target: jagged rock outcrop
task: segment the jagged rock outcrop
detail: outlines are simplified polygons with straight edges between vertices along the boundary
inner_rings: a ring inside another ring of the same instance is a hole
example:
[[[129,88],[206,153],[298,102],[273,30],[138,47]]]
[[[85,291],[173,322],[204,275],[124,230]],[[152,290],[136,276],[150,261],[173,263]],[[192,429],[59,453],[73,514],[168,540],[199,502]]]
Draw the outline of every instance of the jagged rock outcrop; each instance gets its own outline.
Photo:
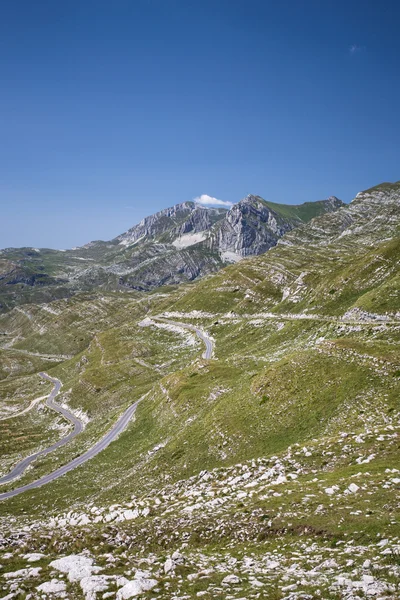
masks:
[[[230,209],[210,244],[214,248],[218,248],[219,252],[224,253],[230,252],[242,256],[261,254],[276,244],[278,239],[296,225],[292,219],[285,219],[266,206],[265,202],[258,197],[249,195]]]
[[[249,195],[230,209],[209,243],[210,247],[217,248],[222,255],[228,258],[230,254],[243,257],[262,254],[275,245],[284,234],[315,216],[328,212],[332,212],[345,205],[342,201],[333,196],[325,200],[312,203],[305,203],[301,205],[282,205],[269,203],[258,196]]]
[[[177,237],[187,233],[193,233],[202,232],[210,229],[215,222],[221,219],[225,216],[226,210],[215,208],[204,208],[197,205],[193,202],[184,202],[163,210],[143,219],[140,223],[119,236],[113,240],[122,245],[128,246],[144,239],[158,239],[165,234],[165,241],[172,241]]]
[[[140,291],[146,291],[164,285],[174,285],[185,282],[192,281],[202,276],[215,272],[224,266],[224,264],[218,254],[208,251],[199,244],[189,248],[177,250],[160,252],[152,258],[142,262],[138,260],[135,266],[127,273],[120,277],[119,282],[120,286],[131,288]]]

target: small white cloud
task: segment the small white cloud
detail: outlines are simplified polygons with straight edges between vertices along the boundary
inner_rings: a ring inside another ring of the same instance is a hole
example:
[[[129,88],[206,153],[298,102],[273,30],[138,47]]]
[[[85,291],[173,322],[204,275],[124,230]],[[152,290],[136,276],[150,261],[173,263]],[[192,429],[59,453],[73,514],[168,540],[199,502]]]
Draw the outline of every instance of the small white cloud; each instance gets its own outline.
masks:
[[[364,48],[361,46],[356,45],[358,44],[352,44],[349,48],[350,55],[351,54],[355,54],[361,52]]]
[[[206,194],[202,194],[194,199],[194,203],[195,202],[202,205],[211,205],[228,206],[232,206],[233,204],[232,202],[220,200],[216,198],[210,196]]]

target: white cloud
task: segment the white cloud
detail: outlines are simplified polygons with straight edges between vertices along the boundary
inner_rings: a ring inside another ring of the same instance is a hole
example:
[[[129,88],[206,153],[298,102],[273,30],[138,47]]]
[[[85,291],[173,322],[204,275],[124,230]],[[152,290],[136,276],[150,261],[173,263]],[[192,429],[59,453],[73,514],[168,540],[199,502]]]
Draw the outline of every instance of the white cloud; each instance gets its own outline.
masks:
[[[220,200],[216,198],[210,196],[206,194],[202,194],[194,199],[194,203],[195,202],[202,205],[213,205],[226,206],[230,207],[234,204],[232,202]]]
[[[351,54],[355,54],[360,52],[364,50],[364,47],[360,46],[359,46],[356,44],[352,44],[349,48],[350,55]]]

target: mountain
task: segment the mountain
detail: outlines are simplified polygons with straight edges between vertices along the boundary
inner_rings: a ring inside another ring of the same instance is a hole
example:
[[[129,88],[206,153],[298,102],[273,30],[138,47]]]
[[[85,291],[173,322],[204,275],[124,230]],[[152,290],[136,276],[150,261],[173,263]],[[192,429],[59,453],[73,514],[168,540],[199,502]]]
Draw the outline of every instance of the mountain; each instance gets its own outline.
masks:
[[[227,213],[224,219],[220,222],[216,232],[212,235],[209,243],[211,247],[217,249],[226,260],[232,259],[235,263],[241,257],[262,254],[275,245],[285,233],[321,214],[334,211],[343,206],[343,202],[334,196],[322,201],[305,203],[301,205],[287,205],[268,202],[257,196],[249,195],[240,202],[232,207]]]
[[[142,220],[139,224],[130,229],[115,239],[117,243],[127,246],[138,243],[141,240],[155,240],[173,243],[179,238],[184,235],[202,234],[211,229],[214,224],[225,217],[226,209],[216,208],[205,208],[192,202],[185,202],[159,212]],[[197,241],[201,241],[201,235]]]
[[[0,316],[0,480],[21,460],[61,440],[73,430],[71,424],[44,402],[53,385],[37,375],[43,371],[63,384],[55,400],[82,422],[82,431],[66,444],[38,458],[12,482],[3,482],[0,492],[0,558],[1,590],[6,598],[54,595],[82,600],[105,596],[119,600],[136,597],[183,598],[314,600],[399,597],[400,321],[400,182],[383,184],[358,194],[352,202],[288,230],[268,252],[241,260],[199,280],[146,293],[124,294],[104,286],[47,303],[33,303],[15,307]],[[115,430],[117,423],[135,406],[137,412],[110,445],[84,462],[86,453]],[[124,245],[120,240],[76,250],[93,259],[103,252],[125,252],[143,243]],[[80,466],[43,486],[23,491],[19,489],[72,464],[79,457]],[[228,213],[212,226],[204,242],[212,253]],[[173,246],[171,241],[156,241],[171,230],[159,228],[148,245]],[[252,211],[264,209],[257,199],[239,217],[244,228]],[[303,207],[291,207],[295,219]],[[229,251],[243,252],[242,245]]]
[[[285,234],[268,253],[226,268],[210,280],[199,283],[193,296],[189,293],[183,296],[178,306],[188,310],[197,309],[200,303],[203,311],[218,306],[225,307],[232,306],[232,290],[234,290],[234,304],[248,311],[267,310],[300,313],[305,310],[309,313],[339,314],[353,307],[355,301],[358,306],[368,309],[370,301],[376,308],[391,310],[397,301],[398,269],[399,251],[398,246],[400,199],[400,182],[392,184],[383,184],[359,193],[352,202],[336,211],[321,215]],[[385,281],[385,286],[377,287],[379,281]],[[374,290],[372,302],[369,290]]]
[[[82,247],[64,251],[28,248],[1,250],[0,255],[0,310],[6,310],[15,305],[30,302],[44,302],[101,287],[105,290],[138,291],[148,291],[163,285],[174,285],[190,281],[219,270],[228,263],[237,261],[246,256],[263,253],[276,244],[279,238],[292,229],[320,214],[337,210],[344,203],[333,197],[323,201],[306,203],[298,206],[269,203],[258,197],[249,195],[229,210],[218,208],[205,208],[192,202],[181,203],[143,219],[140,223],[109,242],[93,241]]]

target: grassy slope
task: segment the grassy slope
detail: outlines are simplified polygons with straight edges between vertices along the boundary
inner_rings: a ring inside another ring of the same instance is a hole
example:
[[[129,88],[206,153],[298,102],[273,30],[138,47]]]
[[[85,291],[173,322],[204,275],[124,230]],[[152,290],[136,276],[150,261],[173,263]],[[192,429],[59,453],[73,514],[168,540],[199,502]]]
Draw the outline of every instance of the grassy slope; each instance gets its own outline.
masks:
[[[285,218],[292,219],[297,219],[305,223],[316,217],[325,213],[327,209],[324,201],[306,202],[300,205],[284,204],[276,203],[257,197],[257,198],[279,215]]]
[[[310,237],[313,248],[307,247],[303,232],[289,234],[290,245],[281,244],[264,256],[240,262],[199,283],[165,293],[132,299],[110,294],[53,303],[54,314],[29,306],[29,317],[17,310],[0,319],[0,328],[19,338],[16,344],[20,349],[74,354],[47,371],[62,379],[64,396],[70,407],[81,408],[92,418],[83,435],[61,451],[42,460],[20,480],[24,483],[74,457],[101,435],[127,405],[148,391],[129,427],[104,453],[54,483],[0,504],[1,514],[42,516],[75,507],[83,511],[91,502],[101,506],[130,501],[132,494],[149,499],[179,490],[165,505],[165,514],[153,507],[155,519],[120,526],[144,552],[161,552],[176,533],[209,556],[223,546],[242,552],[239,531],[244,530],[256,556],[258,545],[271,549],[283,531],[284,544],[295,545],[305,530],[315,543],[343,543],[347,536],[371,544],[379,535],[400,535],[396,513],[396,486],[386,482],[388,470],[398,468],[399,448],[396,436],[400,411],[400,340],[398,288],[399,241],[394,224],[374,237],[365,216],[364,237],[359,230],[340,237],[340,217],[330,218],[329,244],[317,244],[318,226]],[[242,468],[233,465],[256,459],[285,461],[292,451],[299,466],[299,477],[283,487],[257,488],[244,501],[230,494],[226,478]],[[137,327],[144,315],[178,310],[174,318],[200,325],[215,338],[216,357],[208,362],[200,358],[200,345],[187,345],[187,336],[154,327]],[[225,508],[184,517],[187,487],[197,485],[196,474],[205,469],[214,470],[213,489],[227,499]],[[8,395],[36,384],[29,365],[19,378],[6,377],[0,387],[6,385]],[[35,447],[35,433],[41,432],[42,443],[49,423],[34,422],[20,419],[27,440],[25,451]],[[390,315],[393,323],[359,321],[354,311],[344,323],[339,317],[354,308]],[[69,551],[96,544],[105,529],[102,525],[82,532],[80,548],[68,541]],[[357,496],[347,496],[343,491],[352,480],[362,486]],[[336,485],[343,492],[328,501],[324,488]],[[192,484],[178,482],[194,475]]]

